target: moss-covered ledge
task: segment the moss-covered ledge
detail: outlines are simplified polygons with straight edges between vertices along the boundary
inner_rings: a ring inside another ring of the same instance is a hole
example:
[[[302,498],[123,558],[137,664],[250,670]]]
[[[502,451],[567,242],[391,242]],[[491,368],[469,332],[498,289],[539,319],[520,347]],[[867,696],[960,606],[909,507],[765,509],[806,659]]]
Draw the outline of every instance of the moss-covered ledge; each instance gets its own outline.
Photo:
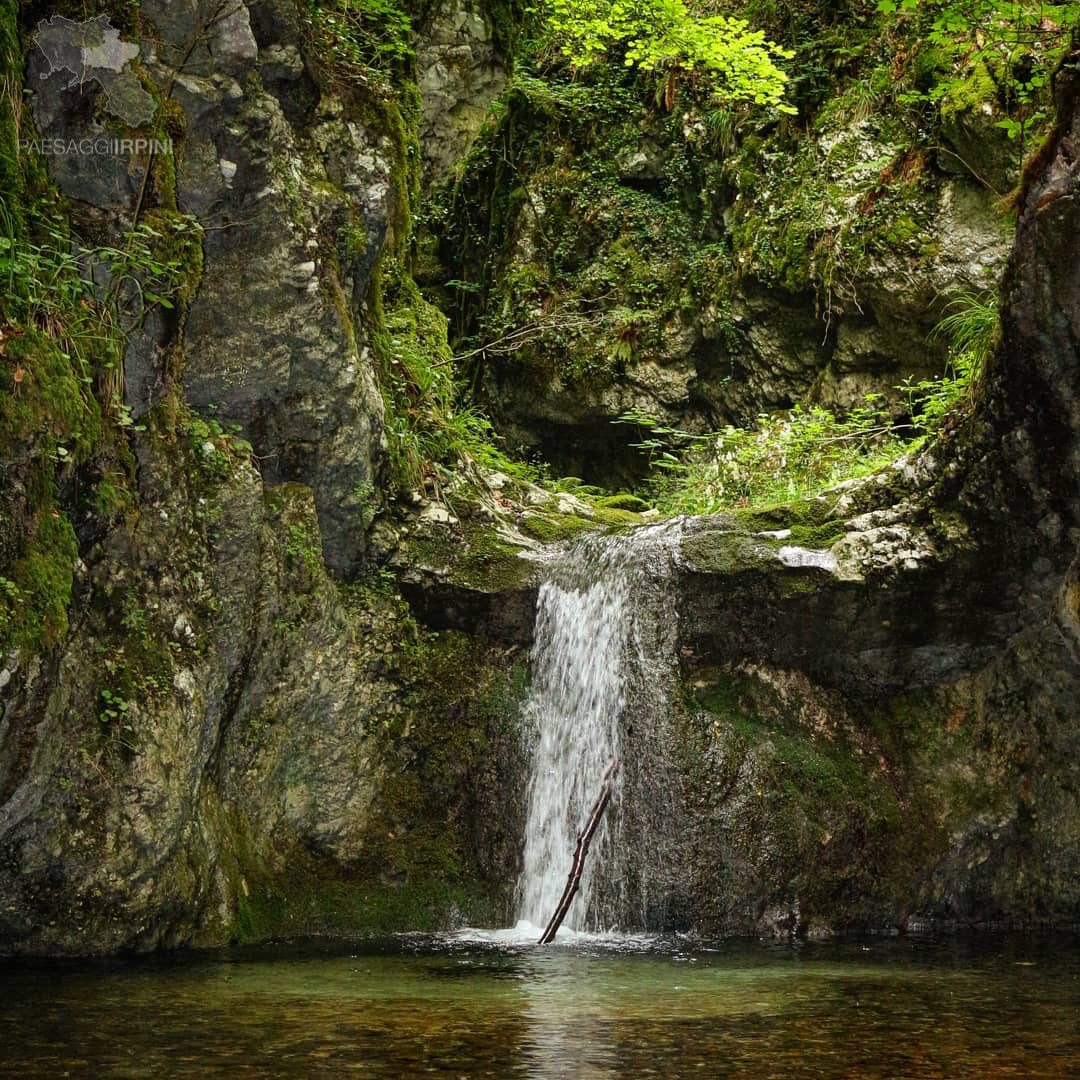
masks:
[[[545,555],[586,533],[601,530],[625,530],[644,523],[656,512],[634,496],[600,497],[563,480],[558,491],[477,469],[474,464],[443,503],[419,497],[409,505],[399,501],[395,513],[380,520],[375,529],[376,543],[382,550],[386,569],[395,575],[402,592],[420,621],[436,629],[460,629],[510,643],[525,644],[532,640],[536,601]]]

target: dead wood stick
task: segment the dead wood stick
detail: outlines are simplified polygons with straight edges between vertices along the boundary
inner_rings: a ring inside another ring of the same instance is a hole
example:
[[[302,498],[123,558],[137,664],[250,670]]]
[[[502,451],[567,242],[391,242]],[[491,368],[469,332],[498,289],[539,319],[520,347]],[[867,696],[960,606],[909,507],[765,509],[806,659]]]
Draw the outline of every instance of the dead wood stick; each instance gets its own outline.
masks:
[[[571,869],[560,901],[539,942],[542,945],[550,943],[554,938],[570,907],[579,887],[585,861],[593,835],[601,820],[612,795],[615,778],[620,767],[617,758],[611,764],[605,774],[601,791],[577,840]]]

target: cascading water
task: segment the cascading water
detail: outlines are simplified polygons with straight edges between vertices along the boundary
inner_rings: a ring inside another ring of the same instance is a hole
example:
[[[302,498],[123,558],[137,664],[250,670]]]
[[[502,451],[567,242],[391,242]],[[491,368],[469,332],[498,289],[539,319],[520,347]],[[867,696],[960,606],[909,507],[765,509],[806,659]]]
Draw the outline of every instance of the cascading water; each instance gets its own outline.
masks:
[[[671,522],[616,535],[590,534],[569,545],[552,560],[540,590],[532,658],[533,678],[523,716],[536,737],[529,791],[523,869],[518,888],[518,919],[542,927],[554,912],[565,885],[576,840],[612,761],[619,758],[623,777],[636,775],[632,764],[621,760],[628,750],[637,758],[650,739],[641,731],[632,748],[624,744],[635,723],[648,728],[663,711],[674,667],[675,617],[669,589],[664,588],[681,524]],[[635,898],[643,910],[640,867],[632,872],[633,853],[626,851],[625,781],[620,779],[613,802],[593,841],[578,895],[563,925],[571,930],[621,928],[628,920],[644,926],[644,913],[627,910]],[[637,807],[630,817],[639,822],[663,810]],[[636,828],[634,840],[641,844],[641,830]]]

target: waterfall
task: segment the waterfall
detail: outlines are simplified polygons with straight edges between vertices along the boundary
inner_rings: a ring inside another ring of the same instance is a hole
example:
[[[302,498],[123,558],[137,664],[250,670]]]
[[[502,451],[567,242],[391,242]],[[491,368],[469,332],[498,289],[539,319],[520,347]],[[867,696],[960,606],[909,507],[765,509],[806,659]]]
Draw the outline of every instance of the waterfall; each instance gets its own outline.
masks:
[[[639,824],[663,812],[661,807],[637,807],[628,815],[626,793],[640,772],[640,755],[656,741],[648,737],[663,716],[675,666],[675,615],[667,579],[681,526],[677,521],[620,534],[589,534],[562,548],[549,563],[539,593],[532,661],[532,683],[522,716],[534,739],[522,873],[518,887],[518,919],[542,927],[552,915],[565,886],[575,842],[613,758],[623,765],[615,797],[594,840],[578,893],[564,925],[571,930],[624,928],[628,920],[644,926],[645,908],[641,882],[651,876],[631,864],[656,855],[651,851],[628,852],[627,845],[645,846],[641,828],[627,829],[628,820]],[[641,729],[628,745],[635,723]]]

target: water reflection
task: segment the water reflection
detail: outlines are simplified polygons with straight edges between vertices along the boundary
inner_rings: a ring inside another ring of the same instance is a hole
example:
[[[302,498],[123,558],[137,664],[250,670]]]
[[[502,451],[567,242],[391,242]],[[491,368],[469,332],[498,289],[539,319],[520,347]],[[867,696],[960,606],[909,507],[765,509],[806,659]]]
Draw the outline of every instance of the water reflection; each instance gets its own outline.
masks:
[[[544,949],[476,934],[438,938],[405,937],[380,945],[248,951],[150,964],[42,967],[15,965],[0,970],[0,1073],[7,1076],[332,1076],[606,1077],[859,1078],[1058,1078],[1080,1075],[1080,940],[1073,938],[896,939],[787,946],[697,943],[638,939],[623,949],[613,940],[579,938]]]

